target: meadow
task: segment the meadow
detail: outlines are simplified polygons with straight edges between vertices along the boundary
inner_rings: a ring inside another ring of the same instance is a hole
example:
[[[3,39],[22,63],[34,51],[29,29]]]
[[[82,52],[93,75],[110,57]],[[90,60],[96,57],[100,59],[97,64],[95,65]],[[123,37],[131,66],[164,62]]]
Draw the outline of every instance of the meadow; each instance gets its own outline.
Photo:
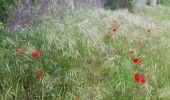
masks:
[[[83,8],[70,13],[66,13],[62,19],[54,16],[41,18],[39,23],[33,25],[14,32],[6,32],[0,33],[0,99],[3,100],[168,100],[170,96],[170,40],[170,7],[167,7],[159,5],[156,7],[136,5],[133,13],[132,13],[125,9],[121,9],[113,11],[99,8]]]

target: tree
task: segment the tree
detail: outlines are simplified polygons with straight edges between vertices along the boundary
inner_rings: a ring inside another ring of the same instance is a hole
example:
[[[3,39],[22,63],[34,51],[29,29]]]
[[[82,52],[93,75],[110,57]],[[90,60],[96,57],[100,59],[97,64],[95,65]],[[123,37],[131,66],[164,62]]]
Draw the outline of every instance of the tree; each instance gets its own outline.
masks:
[[[107,6],[111,9],[113,10],[121,8],[128,8],[128,10],[132,11],[133,7],[133,0],[108,0],[108,1],[106,5]]]
[[[157,0],[151,0],[151,5],[156,6],[157,4]]]
[[[147,1],[148,0],[137,0],[137,3],[141,4],[146,5]]]

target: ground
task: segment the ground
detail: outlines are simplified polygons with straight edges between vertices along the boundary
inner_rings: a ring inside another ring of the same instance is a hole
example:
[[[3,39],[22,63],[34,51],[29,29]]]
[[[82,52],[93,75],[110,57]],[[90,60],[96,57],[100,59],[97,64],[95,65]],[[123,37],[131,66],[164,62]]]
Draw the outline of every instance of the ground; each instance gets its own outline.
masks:
[[[1,99],[6,100],[35,100],[33,99],[42,100],[111,100],[153,100],[157,99],[164,100],[168,100],[170,93],[170,69],[169,65],[170,58],[169,53],[170,55],[170,33],[170,8],[168,7],[158,5],[157,7],[145,6],[136,5],[133,13],[130,12],[124,9],[113,11],[96,8],[90,9],[89,8],[77,10],[70,14],[67,14],[61,19],[54,17],[44,18],[40,20],[41,24],[37,24],[33,26],[14,32],[6,32],[1,35],[0,40],[0,71]],[[141,75],[138,79],[136,75]]]

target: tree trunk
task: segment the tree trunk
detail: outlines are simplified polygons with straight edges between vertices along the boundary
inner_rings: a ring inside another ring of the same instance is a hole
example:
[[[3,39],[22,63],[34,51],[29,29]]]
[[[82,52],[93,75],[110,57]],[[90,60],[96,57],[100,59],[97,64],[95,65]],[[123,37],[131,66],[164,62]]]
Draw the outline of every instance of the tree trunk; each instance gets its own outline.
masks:
[[[157,0],[152,0],[151,3],[151,5],[156,6],[157,4]]]
[[[12,13],[12,14],[9,19],[7,25],[7,27],[12,29],[14,30],[25,25],[28,25],[33,23],[34,16],[44,16],[42,15],[49,16],[53,16],[60,15],[64,14],[65,11],[70,10],[78,9],[79,7],[86,6],[100,7],[104,7],[104,3],[105,4],[107,0],[38,0],[38,2],[34,7],[31,3],[31,0],[15,0],[17,5],[18,5],[18,8],[15,8]]]
[[[138,5],[139,4],[146,5],[147,1],[148,0],[137,0]]]

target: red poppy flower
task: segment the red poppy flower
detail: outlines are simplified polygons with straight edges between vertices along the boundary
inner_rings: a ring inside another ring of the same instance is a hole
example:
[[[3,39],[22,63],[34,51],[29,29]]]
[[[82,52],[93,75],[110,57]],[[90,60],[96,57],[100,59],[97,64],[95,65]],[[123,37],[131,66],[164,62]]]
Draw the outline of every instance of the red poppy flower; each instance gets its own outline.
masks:
[[[139,58],[133,58],[132,62],[133,60],[133,63],[137,63],[141,62],[141,59]]]
[[[79,98],[80,97],[76,96],[75,100],[79,100]]]
[[[22,48],[18,48],[17,50],[18,54],[22,54],[23,53],[23,49]]]
[[[147,29],[147,32],[151,32],[151,29]]]
[[[37,74],[37,75],[39,78],[43,76],[43,72],[42,71],[38,71]]]
[[[132,50],[128,53],[131,55],[135,55],[137,53],[133,50]]]
[[[140,76],[141,75],[137,73],[135,74],[134,75],[135,81],[138,83],[142,82],[141,81]]]
[[[116,30],[114,27],[112,30],[113,33],[117,31]]]
[[[40,52],[38,50],[34,50],[32,53],[32,56],[37,57],[41,56],[40,55]]]
[[[145,79],[143,77],[141,80],[142,83],[145,83]]]

